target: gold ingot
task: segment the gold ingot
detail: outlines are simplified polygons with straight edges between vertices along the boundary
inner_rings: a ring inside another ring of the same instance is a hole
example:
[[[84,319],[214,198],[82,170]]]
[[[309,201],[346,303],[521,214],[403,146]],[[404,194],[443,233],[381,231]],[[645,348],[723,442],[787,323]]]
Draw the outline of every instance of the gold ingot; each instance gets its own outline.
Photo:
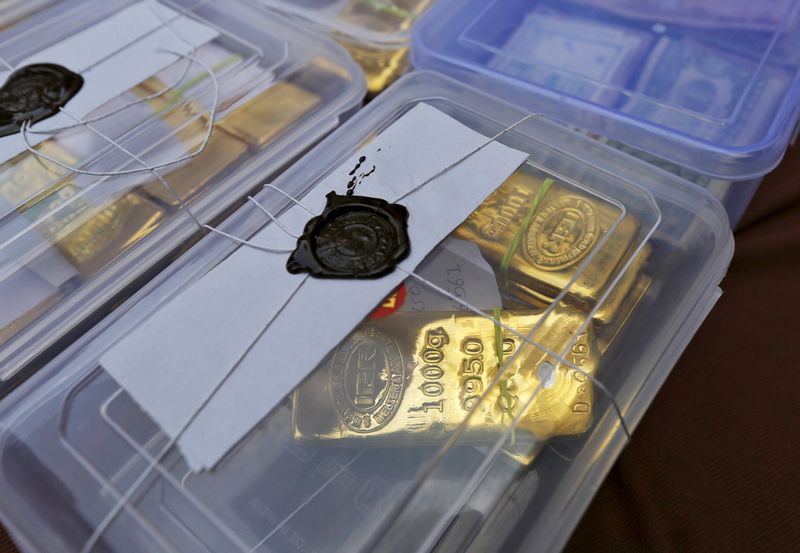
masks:
[[[502,323],[526,336],[541,322],[532,339],[558,355],[566,348],[565,360],[579,369],[572,368],[506,330],[501,330],[502,357],[508,365],[497,384],[489,389],[498,372],[497,330],[492,319],[460,313],[397,313],[385,318],[367,320],[340,344],[319,367],[293,394],[293,427],[296,441],[333,445],[411,446],[441,443],[472,414],[458,443],[466,445],[492,445],[519,418],[513,435],[516,442],[534,444],[557,435],[581,434],[590,424],[593,388],[589,379],[596,369],[597,355],[591,326],[572,341],[586,318],[576,310],[564,309],[552,312],[543,322],[539,312],[502,312]],[[479,400],[489,390],[484,400]]]
[[[216,126],[203,152],[197,156],[171,168],[163,169],[158,172],[167,182],[172,190],[167,189],[161,181],[155,180],[142,184],[140,188],[146,196],[157,201],[175,206],[179,205],[176,194],[185,202],[202,193],[213,182],[215,177],[232,164],[247,151],[247,146],[241,141],[226,133]],[[190,125],[177,131],[173,138],[181,141],[185,148],[186,153],[191,152],[200,146],[205,135],[205,130]]]
[[[62,178],[68,171],[29,152],[25,152],[0,165],[0,195],[20,212],[24,212],[68,182]],[[74,165],[79,161],[73,154],[64,148],[56,140],[46,140],[35,148],[42,153],[69,165]]]
[[[39,223],[40,230],[54,242],[56,247],[78,270],[84,277],[91,278],[130,248],[157,229],[166,217],[164,209],[136,193],[130,192],[116,198],[110,198],[107,203],[97,205],[79,197],[63,206],[52,216]],[[52,204],[63,203],[79,192],[73,187],[64,187],[52,200]]]
[[[279,81],[225,116],[217,122],[203,153],[169,171],[160,172],[174,191],[169,190],[158,180],[142,186],[147,194],[161,201],[174,205],[178,204],[175,193],[185,201],[206,189],[216,176],[223,171],[246,152],[249,146],[258,149],[273,140],[314,109],[320,102],[319,96],[291,83]],[[169,109],[178,101],[167,95],[150,101],[158,113],[166,112],[165,121],[178,130],[172,138],[180,141],[188,152],[196,150],[201,144],[206,135],[207,116],[199,117],[187,125],[186,118],[198,112],[200,108],[190,101],[181,110]],[[167,86],[154,78],[150,78],[142,85],[143,95],[151,95]]]
[[[290,82],[278,81],[267,89],[224,117],[216,126],[256,147],[260,147],[273,140],[314,109],[321,101],[320,96]]]
[[[638,274],[636,280],[629,290],[625,298],[617,310],[616,315],[607,325],[597,325],[597,342],[598,348],[601,354],[606,352],[627,324],[632,314],[646,294],[652,283],[652,278],[644,274]]]
[[[343,10],[340,16],[342,20],[352,23],[369,31],[393,34],[407,31],[422,14],[433,4],[433,0],[352,0]],[[366,76],[369,95],[374,95],[382,91],[410,68],[409,47],[379,48],[366,43],[354,41],[343,35],[335,35],[336,40],[349,51],[352,57],[362,68]]]
[[[631,215],[624,216],[618,207],[556,182],[552,184],[535,210],[527,226],[523,229],[543,180],[519,170],[500,186],[455,232],[455,236],[476,243],[497,272],[502,292],[524,305],[548,305],[569,285],[566,301],[585,310],[593,309],[618,268],[628,259],[633,241],[639,227],[638,221]],[[643,252],[596,312],[595,317],[601,324],[611,321],[647,258]],[[523,234],[507,268],[503,270],[503,260],[515,242],[518,232]],[[619,225],[600,247],[601,241],[617,221]],[[579,274],[579,270],[590,254],[593,258]]]
[[[373,96],[381,92],[410,69],[409,48],[405,47],[397,49],[387,49],[375,48],[356,43],[341,37],[337,37],[337,41],[350,53],[352,58],[359,64],[365,73],[369,95]]]
[[[344,8],[340,15],[341,19],[370,31],[395,34],[399,32],[408,30],[419,16],[433,4],[434,0],[351,0]]]

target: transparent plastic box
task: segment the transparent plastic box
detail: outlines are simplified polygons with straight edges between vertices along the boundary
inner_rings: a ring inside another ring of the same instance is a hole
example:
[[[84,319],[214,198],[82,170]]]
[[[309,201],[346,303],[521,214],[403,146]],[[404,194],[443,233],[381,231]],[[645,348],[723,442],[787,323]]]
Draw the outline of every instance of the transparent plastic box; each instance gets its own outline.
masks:
[[[670,370],[721,293],[718,287],[733,254],[733,239],[722,204],[707,191],[543,118],[531,118],[497,139],[530,156],[450,237],[477,251],[446,271],[452,281],[468,264],[488,265],[503,304],[485,316],[460,308],[457,278],[445,298],[457,300],[449,312],[417,308],[427,286],[412,276],[405,282],[407,311],[367,317],[321,365],[237,444],[212,471],[191,472],[178,450],[173,447],[136,490],[92,551],[113,552],[416,552],[511,551],[510,540],[525,544],[521,551],[559,551]],[[224,237],[210,234],[4,401],[0,409],[0,516],[25,553],[78,553],[94,529],[169,440],[100,366],[98,358],[122,337],[240,247]],[[413,107],[422,101],[488,137],[520,121],[526,112],[434,72],[417,72],[403,78],[274,181],[284,193],[302,200],[304,193]],[[581,237],[583,257],[562,256],[559,267],[529,258],[530,244],[549,236],[554,249],[570,231]],[[246,238],[266,224],[262,211],[246,205],[221,225],[221,230]],[[379,343],[387,344],[374,368],[353,365],[354,349]],[[288,198],[267,187],[257,197],[274,214],[289,206]],[[528,232],[505,274],[496,253]],[[506,215],[505,231],[486,233],[481,230],[495,209]],[[353,376],[349,371],[403,372],[402,379]],[[516,195],[541,197],[528,209],[512,213]],[[401,407],[374,426],[390,399],[402,397]],[[492,316],[521,332],[525,339],[501,329]],[[443,254],[437,248],[422,265],[436,264]],[[406,363],[388,363],[395,347]],[[405,387],[402,396],[390,394],[390,385]]]
[[[0,29],[4,29],[18,23],[38,11],[54,3],[57,0],[6,0],[0,7]]]
[[[158,170],[174,191],[170,191],[150,172],[104,176],[75,173],[26,151],[0,165],[0,396],[38,366],[54,346],[67,343],[164,266],[187,242],[200,237],[198,222],[207,223],[225,214],[250,191],[271,178],[360,107],[365,91],[362,72],[342,48],[326,40],[306,36],[291,23],[236,0],[222,5],[185,1],[156,4],[214,30],[216,38],[196,48],[193,66],[180,58],[116,97],[109,98],[87,116],[90,121],[111,111],[111,117],[97,119],[90,127],[82,126],[56,133],[35,147],[65,165],[95,174],[142,169],[126,150],[148,164],[167,162],[197,151],[205,139],[216,87],[202,65],[215,74],[219,93],[214,127],[202,154]],[[124,10],[150,4],[124,0],[63,1],[23,22],[24,29],[0,35],[0,57],[13,66],[39,51],[83,33]],[[147,51],[149,32],[123,46]],[[180,204],[188,204],[197,221],[193,221]],[[93,79],[90,69],[84,80]]]
[[[412,26],[436,0],[249,0],[257,4],[271,8],[303,21],[307,25],[324,34],[329,35],[346,48],[365,71],[369,91],[372,95],[380,92],[410,68],[409,51]]]
[[[709,189],[722,200],[735,227],[763,177],[777,165],[795,135],[800,107],[800,47],[800,3],[794,0],[760,2],[625,0],[442,0],[415,29],[412,44],[414,67],[435,69],[465,81],[533,111],[542,112],[566,124],[589,131],[616,146]]]

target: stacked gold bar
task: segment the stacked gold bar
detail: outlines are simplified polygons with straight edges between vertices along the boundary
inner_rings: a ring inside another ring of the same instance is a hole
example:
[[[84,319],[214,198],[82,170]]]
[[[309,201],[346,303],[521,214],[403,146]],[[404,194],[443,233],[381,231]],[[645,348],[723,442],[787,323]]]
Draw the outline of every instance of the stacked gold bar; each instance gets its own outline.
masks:
[[[370,31],[389,33],[396,33],[407,31],[421,14],[432,5],[434,0],[351,0],[340,15],[342,19]],[[361,66],[365,73],[370,94],[378,94],[409,69],[409,47],[389,48],[372,47],[361,42],[356,42],[342,35],[336,35],[334,38],[347,49],[355,61]]]
[[[542,179],[522,169],[506,181],[454,233],[454,237],[475,242],[495,272],[503,303],[502,308],[484,317],[469,312],[441,313],[398,312],[382,319],[368,319],[349,336],[295,392],[293,423],[296,440],[320,444],[373,446],[429,445],[441,442],[467,421],[459,438],[459,444],[491,445],[517,421],[504,452],[523,464],[528,464],[549,437],[581,434],[590,427],[595,390],[592,384],[600,359],[649,287],[649,278],[643,274],[650,248],[636,249],[639,222],[612,203],[554,179]],[[545,317],[544,311],[565,289],[563,297]],[[511,331],[491,321],[496,314]]]
[[[16,210],[5,217],[24,217],[35,231],[75,268],[81,280],[91,279],[126,251],[156,230],[180,205],[175,195],[154,177],[144,174],[128,186],[108,192],[101,192],[116,184],[110,181],[97,182],[97,194],[89,195],[78,185],[74,174],[26,152],[0,166],[0,196]],[[314,110],[322,100],[313,90],[314,84],[336,69],[322,60],[315,60],[301,72],[275,83],[217,121],[209,142],[201,155],[159,171],[182,200],[187,202],[216,184],[229,168],[250,149],[257,150],[272,141]],[[201,144],[206,133],[207,113],[177,90],[147,101],[151,118],[164,128],[163,143],[152,144],[151,149],[163,147],[167,142],[178,143],[189,153]],[[0,345],[14,336],[68,294],[74,285],[53,290],[52,297],[42,299],[0,330]],[[39,151],[70,166],[80,165],[82,159],[55,137],[36,146]],[[149,97],[167,86],[154,76],[131,90],[135,98]],[[36,263],[34,253],[30,252],[31,262]]]

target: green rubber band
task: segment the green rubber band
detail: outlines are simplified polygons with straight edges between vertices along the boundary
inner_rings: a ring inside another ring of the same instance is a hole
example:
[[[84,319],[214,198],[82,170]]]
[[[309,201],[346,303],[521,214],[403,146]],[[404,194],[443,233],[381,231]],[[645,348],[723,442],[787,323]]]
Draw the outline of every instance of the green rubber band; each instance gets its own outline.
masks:
[[[498,373],[504,364],[503,343],[503,331],[500,323],[502,312],[501,307],[494,307],[493,312],[496,355],[498,359]],[[507,414],[513,423],[514,415],[512,404],[514,398],[511,394],[508,388],[509,379],[501,379],[499,383],[500,389],[500,395],[506,402],[506,406],[503,410],[503,420]],[[512,429],[511,436],[510,446],[514,446],[516,442],[515,429]]]
[[[549,189],[554,183],[553,178],[546,178],[542,183],[537,194],[533,200],[524,220],[520,226],[502,260],[500,266],[500,271],[505,279],[513,258],[517,251],[540,205]]]

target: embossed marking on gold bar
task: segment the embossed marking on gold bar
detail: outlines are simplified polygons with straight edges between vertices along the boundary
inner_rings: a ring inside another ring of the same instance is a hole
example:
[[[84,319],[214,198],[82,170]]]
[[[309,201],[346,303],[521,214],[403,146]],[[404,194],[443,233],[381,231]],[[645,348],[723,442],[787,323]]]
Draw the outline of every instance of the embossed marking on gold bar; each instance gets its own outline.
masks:
[[[514,416],[520,416],[515,432],[518,441],[529,444],[557,435],[580,433],[591,423],[592,387],[586,376],[508,333],[503,336],[503,357],[508,360],[521,348],[503,374],[504,386],[489,387],[497,375],[498,359],[495,349],[495,329],[492,319],[460,313],[395,313],[386,318],[367,320],[347,338],[296,391],[293,397],[293,423],[295,438],[300,441],[332,445],[358,444],[381,445],[428,445],[438,443],[472,414],[461,440],[465,443],[478,445],[491,444],[509,428]],[[563,309],[550,314],[536,333],[536,339],[556,352],[565,349],[584,321],[583,315],[575,310]],[[591,326],[568,349],[567,360],[590,375],[595,371],[597,355]],[[525,336],[542,317],[537,312],[503,312],[503,323]],[[544,361],[555,367],[554,377],[543,383],[537,369]],[[518,411],[534,393],[538,394],[525,414]],[[485,400],[479,400],[489,390]]]
[[[592,310],[629,254],[640,224],[632,215],[623,216],[618,207],[588,195],[565,184],[556,182],[550,186],[539,205],[525,234],[522,246],[515,253],[508,268],[500,282],[503,294],[515,299],[522,305],[548,305],[565,287],[570,286],[566,301],[585,310]],[[456,230],[455,236],[477,243],[487,260],[496,268],[500,266],[517,232],[525,222],[526,215],[543,181],[522,169],[507,180]],[[612,294],[615,301],[606,300],[594,317],[603,324],[613,319],[615,309],[635,279],[623,277]],[[617,227],[600,248],[601,240],[616,222]],[[591,253],[592,259],[575,279],[576,274]]]

